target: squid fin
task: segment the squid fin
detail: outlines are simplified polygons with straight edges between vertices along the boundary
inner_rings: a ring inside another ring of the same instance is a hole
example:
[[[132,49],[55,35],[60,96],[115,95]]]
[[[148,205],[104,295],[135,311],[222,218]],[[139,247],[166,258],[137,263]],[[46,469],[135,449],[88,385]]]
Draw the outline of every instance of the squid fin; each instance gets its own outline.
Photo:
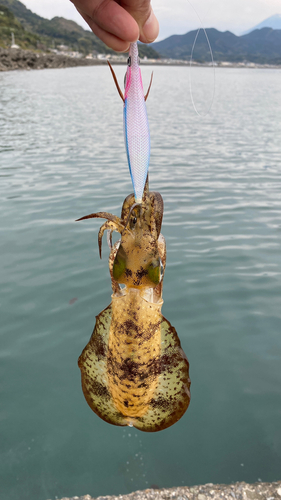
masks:
[[[148,409],[145,415],[139,418],[135,418],[133,422],[133,426],[141,431],[152,432],[159,431],[169,427],[178,421],[183,415],[189,406],[190,400],[190,391],[189,364],[186,356],[182,348],[175,328],[162,315],[161,328],[161,350],[159,358],[158,379],[158,384],[150,401]]]
[[[110,330],[112,311],[111,304],[96,317],[96,324],[90,340],[80,356],[78,361],[78,365],[81,371],[82,383],[82,389],[86,400],[91,409],[103,420],[113,425],[124,426],[128,425],[127,421],[121,413],[115,407],[109,388],[107,373],[108,342]]]

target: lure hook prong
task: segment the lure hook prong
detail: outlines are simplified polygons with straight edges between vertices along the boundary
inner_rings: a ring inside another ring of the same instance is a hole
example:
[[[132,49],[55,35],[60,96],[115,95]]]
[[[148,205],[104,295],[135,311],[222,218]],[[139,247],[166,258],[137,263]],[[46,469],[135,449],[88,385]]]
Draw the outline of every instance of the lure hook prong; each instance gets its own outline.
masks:
[[[153,73],[152,71],[150,82],[146,95],[144,97],[145,101],[147,100],[150,90],[152,83],[153,77]]]
[[[116,75],[109,61],[107,61],[108,64],[112,74],[117,90],[123,102],[125,102],[125,101],[123,93],[120,88]]]

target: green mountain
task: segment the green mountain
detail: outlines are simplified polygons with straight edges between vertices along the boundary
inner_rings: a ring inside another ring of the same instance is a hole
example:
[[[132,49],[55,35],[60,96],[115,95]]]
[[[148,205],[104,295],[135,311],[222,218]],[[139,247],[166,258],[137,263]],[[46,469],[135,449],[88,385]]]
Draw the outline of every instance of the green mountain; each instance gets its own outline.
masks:
[[[242,36],[237,36],[227,30],[225,33],[212,28],[206,30],[210,43],[215,61],[226,61],[235,63],[245,61],[263,64],[281,64],[281,30],[274,30],[270,28],[265,28],[257,30]],[[189,60],[197,33],[197,31],[192,31],[182,35],[174,35],[162,41],[150,45],[163,57],[168,58]],[[211,59],[209,47],[203,30],[200,30],[196,42],[193,53],[193,60],[200,62],[210,62]]]
[[[75,22],[59,17],[55,17],[50,20],[44,18],[34,13],[30,10],[21,2],[17,0],[0,0],[0,4],[3,6],[2,11],[6,7],[14,15],[15,21],[19,23],[18,30],[23,29],[26,36],[28,34],[36,37],[36,42],[30,41],[30,46],[26,40],[26,47],[22,46],[21,40],[18,36],[19,32],[15,33],[16,43],[23,48],[31,48],[41,44],[43,48],[52,48],[62,44],[68,46],[70,49],[77,50],[85,55],[91,52],[104,53],[114,53],[95,35],[90,31],[85,30]],[[140,45],[139,50],[141,57],[159,58],[159,56],[152,47],[144,45]],[[0,30],[0,47],[5,45],[4,35]],[[11,24],[11,19],[7,19],[6,13],[6,27],[8,33],[8,28],[12,28]]]
[[[12,32],[14,33],[17,43],[21,48],[25,49],[36,48],[40,42],[40,38],[39,36],[24,29],[21,23],[16,19],[14,15],[9,9],[2,5],[0,5],[0,47],[6,48],[11,45],[11,36]]]

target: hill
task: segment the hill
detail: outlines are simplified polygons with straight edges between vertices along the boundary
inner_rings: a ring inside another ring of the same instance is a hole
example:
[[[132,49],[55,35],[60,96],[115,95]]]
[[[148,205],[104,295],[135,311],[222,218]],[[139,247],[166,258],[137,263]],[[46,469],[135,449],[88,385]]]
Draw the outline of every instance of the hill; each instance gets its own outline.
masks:
[[[16,19],[14,15],[9,9],[2,5],[0,5],[0,47],[4,48],[11,45],[11,35],[12,31],[16,36],[17,42],[23,49],[32,48],[36,48],[41,40],[39,36],[25,30],[20,22]]]
[[[281,30],[274,30],[270,28],[266,28],[260,29],[239,37],[228,31],[222,32],[212,28],[206,30],[212,48],[214,60],[218,62],[226,61],[236,63],[245,61],[252,62],[259,64],[281,64]],[[197,31],[192,31],[182,35],[174,35],[162,41],[150,45],[159,53],[161,57],[168,58],[189,60]],[[209,49],[204,32],[200,29],[193,55],[194,60],[201,62],[211,61]]]
[[[17,0],[0,0],[0,4],[11,12],[25,34],[33,34],[36,39],[36,45],[39,41],[46,48],[53,48],[57,45],[65,45],[72,49],[80,52],[85,55],[91,52],[102,53],[111,53],[115,52],[110,49],[91,31],[85,30],[75,22],[61,17],[55,17],[50,20],[44,18],[34,13],[30,10],[21,2]],[[139,50],[141,57],[159,58],[159,55],[149,46],[141,44]],[[30,45],[23,47],[23,45],[15,32],[16,42],[23,48],[27,47],[31,48],[34,47],[34,43],[30,41]],[[0,30],[0,45],[5,46],[4,37]],[[6,23],[7,32],[11,25]]]
[[[261,29],[265,27],[268,27],[276,30],[280,30],[281,28],[281,14],[276,14],[266,19],[257,25],[243,33],[243,34],[247,34],[257,29]]]
[[[22,49],[42,49],[55,48],[60,45],[66,45],[72,50],[78,51],[85,55],[89,53],[114,53],[89,30],[85,30],[73,21],[58,17],[48,20],[34,13],[18,0],[0,0],[0,47],[6,48],[10,46],[11,40],[11,30],[15,35],[16,42]],[[281,29],[273,29],[267,26],[250,32],[239,37],[228,31],[222,32],[212,28],[206,30],[213,52],[214,60],[218,62],[229,62],[236,63],[248,61],[258,64],[281,64]],[[189,60],[194,42],[197,34],[197,29],[182,35],[174,35],[162,41],[150,45],[140,44],[139,49],[140,56],[157,59],[159,55],[164,58]],[[201,63],[207,62],[211,60],[209,49],[204,32],[200,30],[196,41],[196,45],[193,54],[193,59]],[[273,21],[277,22],[281,16],[276,15],[263,22]]]

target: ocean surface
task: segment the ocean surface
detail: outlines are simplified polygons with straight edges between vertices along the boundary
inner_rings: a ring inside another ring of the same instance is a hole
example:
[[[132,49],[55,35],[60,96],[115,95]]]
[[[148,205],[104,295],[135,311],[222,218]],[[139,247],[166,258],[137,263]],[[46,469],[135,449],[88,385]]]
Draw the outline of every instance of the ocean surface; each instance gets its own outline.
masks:
[[[175,327],[190,363],[191,404],[183,418],[168,430],[153,434],[106,424],[91,411],[83,397],[77,359],[90,337],[98,314],[110,303],[111,292],[105,240],[103,260],[98,257],[97,235],[101,220],[74,221],[85,214],[103,210],[119,215],[123,200],[132,190],[123,141],[122,106],[107,66],[69,69],[0,73],[0,299],[1,303],[0,358],[0,440],[1,498],[8,500],[47,500],[65,496],[122,494],[139,489],[237,481],[272,481],[281,479],[281,129],[280,70],[244,69],[216,69],[215,98],[210,114],[203,116],[210,103],[214,82],[213,69],[192,68],[193,99],[201,116],[194,111],[189,88],[189,69],[185,67],[143,67],[143,81],[146,89],[153,68],[154,80],[147,104],[151,133],[150,188],[162,193],[165,205],[162,231],[167,243],[167,267],[164,282],[164,314]],[[119,81],[123,80],[125,68],[116,67]]]

